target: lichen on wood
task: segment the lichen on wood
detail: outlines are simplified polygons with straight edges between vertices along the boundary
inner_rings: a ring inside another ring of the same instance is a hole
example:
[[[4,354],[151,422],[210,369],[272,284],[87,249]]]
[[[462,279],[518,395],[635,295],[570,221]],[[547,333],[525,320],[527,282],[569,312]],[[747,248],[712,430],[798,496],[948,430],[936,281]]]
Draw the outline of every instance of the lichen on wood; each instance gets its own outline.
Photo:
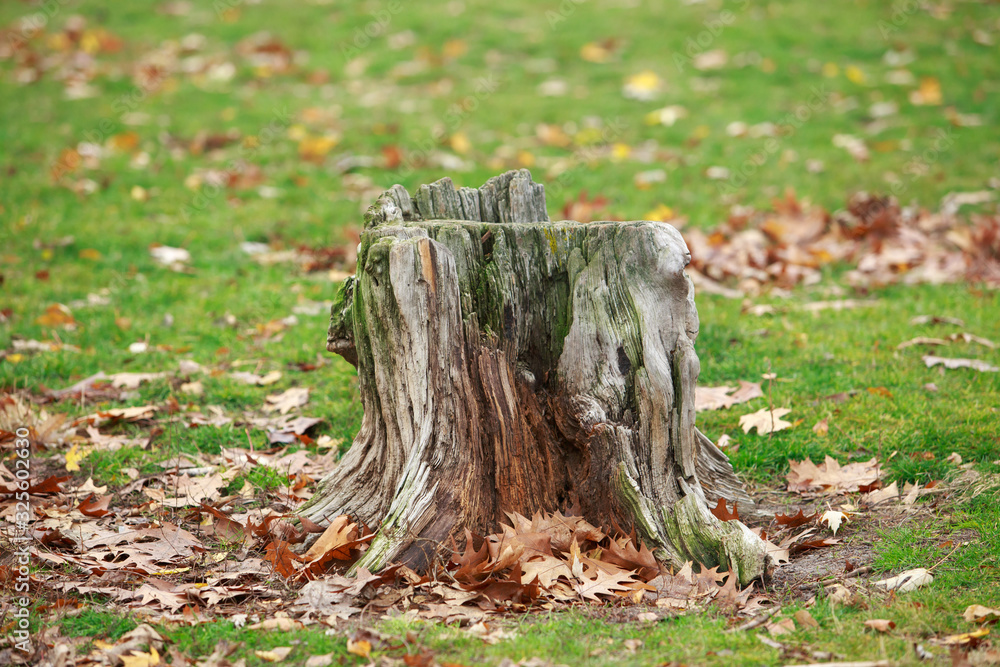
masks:
[[[428,567],[440,545],[466,528],[482,533],[494,530],[506,513],[574,508],[594,523],[634,526],[662,558],[679,566],[687,560],[734,570],[743,583],[761,575],[765,566],[764,543],[739,522],[719,522],[707,508],[720,497],[737,504],[745,517],[755,508],[724,455],[695,426],[694,389],[700,366],[694,345],[699,326],[692,285],[683,270],[691,258],[679,233],[666,223],[652,222],[549,222],[543,189],[523,170],[495,177],[479,188],[455,188],[449,178],[419,188],[414,197],[398,184],[378,198],[366,215],[356,275],[340,285],[332,311],[327,347],[357,366],[365,418],[352,446],[300,513],[319,523],[345,512],[380,530],[360,564],[372,570],[398,559],[418,569]]]

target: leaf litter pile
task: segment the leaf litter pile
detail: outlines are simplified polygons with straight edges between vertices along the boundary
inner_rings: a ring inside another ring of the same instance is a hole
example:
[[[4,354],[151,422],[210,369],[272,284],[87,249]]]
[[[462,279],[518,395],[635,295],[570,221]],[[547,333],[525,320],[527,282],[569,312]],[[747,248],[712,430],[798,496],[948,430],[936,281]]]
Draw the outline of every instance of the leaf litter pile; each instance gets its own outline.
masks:
[[[29,582],[51,646],[87,640],[60,637],[54,619],[97,605],[156,625],[185,626],[229,620],[239,627],[288,630],[314,625],[351,633],[355,648],[380,641],[377,631],[357,629],[359,623],[385,617],[458,623],[468,633],[492,644],[510,635],[496,620],[510,614],[598,605],[624,619],[643,622],[713,606],[729,617],[735,629],[757,622],[771,638],[795,628],[795,620],[777,614],[784,592],[813,600],[824,594],[849,605],[863,596],[894,594],[932,583],[932,571],[911,571],[880,582],[862,583],[859,577],[871,570],[850,561],[838,572],[809,565],[809,576],[782,575],[782,570],[840,543],[837,533],[860,523],[868,512],[913,514],[919,496],[947,494],[947,484],[883,486],[881,465],[875,459],[843,465],[830,458],[818,465],[808,460],[789,464],[788,492],[814,505],[825,502],[828,512],[805,507],[752,522],[770,550],[772,583],[755,582],[741,591],[731,573],[689,562],[679,569],[664,566],[633,532],[593,525],[572,513],[511,514],[498,533],[482,536],[467,533],[460,542],[442,546],[440,558],[425,576],[397,564],[376,573],[351,568],[373,539],[373,529],[340,515],[326,528],[294,519],[294,509],[309,498],[319,477],[334,464],[334,452],[286,445],[266,450],[225,448],[218,454],[181,454],[159,464],[163,472],[135,477],[119,488],[100,486],[79,474],[79,461],[100,448],[149,447],[160,422],[177,418],[196,429],[198,416],[161,405],[105,410],[73,420],[47,412],[17,395],[0,398],[0,438],[6,451],[14,444],[13,422],[30,425],[36,475],[30,481],[32,554],[38,567]],[[97,642],[91,656],[76,664],[122,662],[108,656],[142,656],[132,632],[114,645]],[[6,464],[0,464],[0,514],[9,527],[15,522],[17,477]],[[281,481],[267,490],[255,489],[245,480],[266,470]],[[712,511],[722,521],[740,520],[739,509],[720,502]],[[155,631],[145,624],[138,629],[143,646],[163,645]],[[122,424],[148,429],[149,438],[120,435]],[[0,561],[0,576],[7,582],[15,576],[13,560]],[[247,424],[266,417],[248,413],[232,421]],[[297,403],[280,420],[310,420],[294,413]]]

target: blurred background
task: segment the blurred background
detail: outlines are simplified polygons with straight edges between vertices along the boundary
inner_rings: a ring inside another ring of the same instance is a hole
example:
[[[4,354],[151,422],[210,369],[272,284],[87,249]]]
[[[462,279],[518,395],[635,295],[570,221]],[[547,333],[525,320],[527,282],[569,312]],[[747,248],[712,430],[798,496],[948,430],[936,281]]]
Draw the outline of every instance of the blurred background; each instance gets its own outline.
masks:
[[[336,432],[349,439],[358,421],[349,366],[321,354],[332,283],[352,272],[361,213],[377,194],[398,181],[409,188],[447,176],[472,187],[507,169],[527,167],[546,188],[552,218],[665,220],[690,230],[707,230],[778,200],[832,213],[859,191],[886,193],[934,211],[956,191],[967,211],[988,209],[1000,177],[1000,9],[992,2],[669,0],[560,0],[492,2],[178,1],[145,3],[5,0],[0,6],[0,258],[4,280],[3,338],[46,339],[86,352],[9,356],[0,371],[5,386],[57,387],[96,371],[162,367],[146,350],[187,354],[200,362],[254,369],[333,363],[337,373],[313,377]],[[254,389],[220,382],[207,388],[206,402],[240,406]],[[174,390],[167,384],[143,386],[144,400],[160,400]]]

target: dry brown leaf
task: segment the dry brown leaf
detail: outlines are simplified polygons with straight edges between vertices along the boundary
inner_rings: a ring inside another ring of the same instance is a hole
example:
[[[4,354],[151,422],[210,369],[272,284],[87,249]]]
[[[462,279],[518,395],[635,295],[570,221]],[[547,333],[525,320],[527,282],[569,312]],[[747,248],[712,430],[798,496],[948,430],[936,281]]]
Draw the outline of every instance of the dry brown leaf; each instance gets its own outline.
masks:
[[[864,622],[865,626],[881,633],[886,633],[895,628],[896,625],[893,621],[885,619],[869,619]]]
[[[790,470],[786,477],[789,491],[802,494],[813,493],[847,493],[859,491],[859,487],[870,485],[877,481],[881,472],[880,466],[875,457],[865,462],[857,462],[842,466],[832,457],[827,456],[823,464],[817,466],[809,459],[800,462],[789,461]]]
[[[775,521],[780,525],[792,528],[798,527],[815,519],[818,514],[818,512],[808,516],[804,515],[803,510],[800,509],[796,515],[775,514]]]
[[[359,537],[359,531],[357,523],[352,523],[347,515],[340,515],[334,519],[308,551],[304,554],[303,561],[315,561],[328,556],[340,560],[351,560],[350,547]]]
[[[744,403],[764,395],[759,384],[740,380],[738,388],[734,392],[732,387],[727,386],[711,387],[696,387],[695,403],[696,411],[724,409],[736,404]]]
[[[282,414],[286,414],[291,410],[297,407],[304,405],[308,402],[310,389],[306,387],[293,387],[280,394],[266,396],[266,403],[264,407],[264,412],[273,412],[277,411]]]
[[[711,508],[711,512],[714,516],[722,521],[740,520],[737,504],[734,502],[733,511],[729,512],[724,498],[719,498],[716,507]]]
[[[794,613],[794,618],[800,625],[811,628],[818,628],[819,624],[811,615],[808,610],[802,609]]]
[[[762,435],[787,429],[794,425],[790,422],[780,419],[792,411],[786,408],[779,408],[772,410],[763,408],[757,412],[741,416],[739,423],[745,433],[749,433],[752,429],[756,428],[759,435]]]
[[[968,606],[964,612],[963,617],[966,621],[980,624],[994,622],[1000,620],[1000,609],[991,608],[976,604]]]

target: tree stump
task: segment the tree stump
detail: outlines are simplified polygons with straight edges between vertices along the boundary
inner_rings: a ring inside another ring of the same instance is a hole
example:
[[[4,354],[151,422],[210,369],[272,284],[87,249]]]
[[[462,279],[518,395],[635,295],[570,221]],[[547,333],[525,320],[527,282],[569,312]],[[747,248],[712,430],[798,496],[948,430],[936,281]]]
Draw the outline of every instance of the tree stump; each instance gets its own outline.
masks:
[[[543,188],[523,169],[493,178],[478,189],[454,187],[448,178],[421,187],[414,198],[399,184],[379,197],[366,213],[356,273],[340,286],[332,313],[327,346],[357,367],[365,417],[352,446],[300,513],[320,525],[347,513],[379,530],[359,564],[373,571],[397,559],[418,570],[427,569],[438,548],[467,529],[483,534],[496,530],[508,511],[529,516],[539,510],[574,509],[594,524],[634,527],[660,558],[679,567],[686,561],[732,569],[743,584],[764,573],[765,544],[739,521],[720,521],[707,508],[722,497],[746,516],[755,509],[724,454],[695,427],[695,386],[700,366],[693,345],[699,326],[692,285],[684,270],[691,257],[679,232],[661,222],[549,222]]]

